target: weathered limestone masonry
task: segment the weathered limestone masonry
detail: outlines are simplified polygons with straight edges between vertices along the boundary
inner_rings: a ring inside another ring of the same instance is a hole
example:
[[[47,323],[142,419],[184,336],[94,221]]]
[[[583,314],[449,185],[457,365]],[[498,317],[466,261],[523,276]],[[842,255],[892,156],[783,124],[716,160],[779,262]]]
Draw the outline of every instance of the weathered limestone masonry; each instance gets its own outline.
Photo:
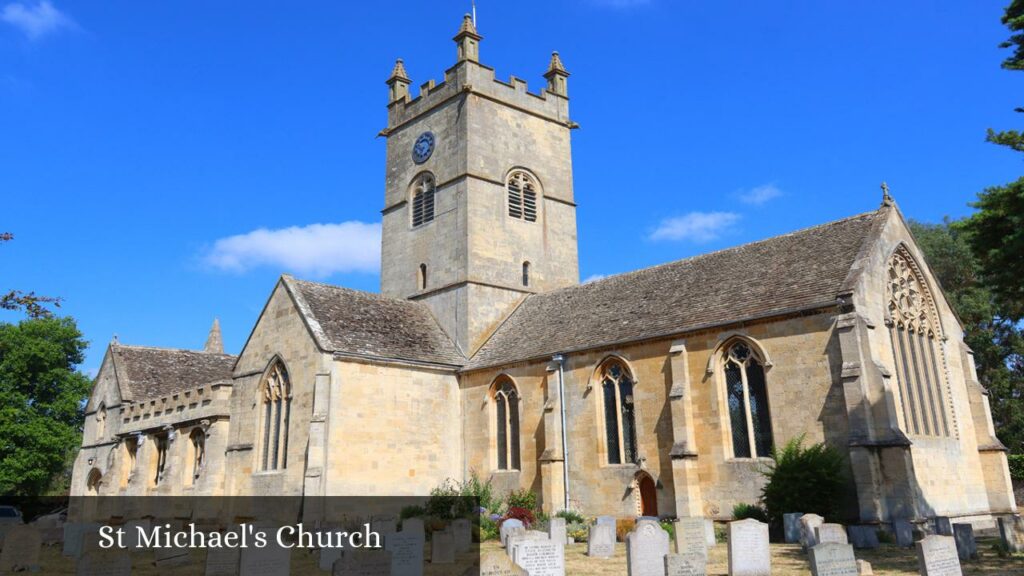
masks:
[[[886,188],[881,207],[873,211],[761,241],[579,285],[566,71],[557,52],[548,64],[546,89],[532,94],[520,78],[504,83],[479,61],[481,37],[468,17],[456,35],[457,61],[440,83],[426,82],[415,99],[401,60],[388,78],[389,94],[380,295],[281,276],[238,357],[223,354],[216,323],[204,352],[110,345],[88,402],[81,453],[75,463],[72,494],[415,495],[473,474],[492,481],[498,492],[529,488],[549,513],[569,505],[587,515],[729,518],[734,505],[758,500],[772,449],[802,435],[807,443],[827,442],[847,457],[848,488],[842,507],[853,524],[868,526],[943,516],[984,528],[997,516],[1016,514],[1005,454],[994,433],[986,392],[979,383],[958,322]]]

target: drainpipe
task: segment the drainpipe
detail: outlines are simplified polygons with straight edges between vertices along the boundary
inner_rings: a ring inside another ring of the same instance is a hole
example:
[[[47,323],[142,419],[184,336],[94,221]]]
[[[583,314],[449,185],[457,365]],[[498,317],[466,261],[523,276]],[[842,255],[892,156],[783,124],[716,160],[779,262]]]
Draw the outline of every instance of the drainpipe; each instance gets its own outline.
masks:
[[[570,496],[569,481],[569,458],[567,436],[566,413],[566,399],[564,389],[564,363],[565,359],[562,354],[556,354],[552,357],[552,361],[558,363],[558,379],[559,401],[561,428],[561,439],[563,455],[563,472],[564,498],[563,509],[569,511]]]

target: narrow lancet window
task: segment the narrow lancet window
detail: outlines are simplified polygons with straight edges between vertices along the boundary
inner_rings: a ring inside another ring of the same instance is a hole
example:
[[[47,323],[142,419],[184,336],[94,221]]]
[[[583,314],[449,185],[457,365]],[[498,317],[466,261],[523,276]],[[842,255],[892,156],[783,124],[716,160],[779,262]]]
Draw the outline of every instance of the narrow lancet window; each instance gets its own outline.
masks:
[[[507,377],[502,377],[493,384],[492,393],[495,409],[496,424],[495,447],[497,458],[497,469],[502,470],[520,470],[519,423],[519,399],[514,383]]]
[[[599,372],[603,401],[607,455],[608,464],[633,464],[639,462],[634,404],[634,381],[627,368],[621,361],[613,359],[606,362]]]
[[[773,449],[772,428],[769,409],[764,363],[746,342],[738,340],[726,348],[723,367],[732,438],[733,458],[770,457]]]
[[[260,454],[262,470],[267,471],[287,468],[288,427],[290,412],[291,391],[287,373],[280,362],[276,362],[269,372],[261,385],[260,398],[263,405],[262,428],[262,444]]]

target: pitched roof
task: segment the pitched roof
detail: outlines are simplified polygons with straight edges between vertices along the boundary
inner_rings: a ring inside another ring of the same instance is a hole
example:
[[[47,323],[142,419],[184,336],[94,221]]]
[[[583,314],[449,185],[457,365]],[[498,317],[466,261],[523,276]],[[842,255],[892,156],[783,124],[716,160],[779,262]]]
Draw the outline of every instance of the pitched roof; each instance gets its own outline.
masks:
[[[363,356],[458,366],[465,364],[466,360],[438,323],[426,305],[420,302],[401,299],[324,284],[298,280],[284,275],[283,280],[294,297],[320,347],[325,350]]]
[[[161,397],[206,384],[231,380],[235,356],[230,355],[188,350],[124,345],[113,343],[110,347],[115,370],[120,386],[125,387],[135,401]]]
[[[879,210],[753,243],[616,276],[586,284],[530,296],[510,316],[469,362],[466,369],[482,368],[556,354],[654,338],[743,320],[775,315],[834,303],[861,249],[884,212]]]

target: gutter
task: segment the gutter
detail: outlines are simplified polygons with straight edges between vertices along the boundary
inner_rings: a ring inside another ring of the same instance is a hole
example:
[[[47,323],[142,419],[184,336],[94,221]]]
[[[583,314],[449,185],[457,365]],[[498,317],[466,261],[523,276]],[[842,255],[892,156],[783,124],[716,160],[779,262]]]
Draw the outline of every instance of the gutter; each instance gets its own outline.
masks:
[[[564,389],[564,367],[565,357],[561,354],[556,354],[552,357],[552,361],[558,363],[558,377],[559,405],[561,429],[561,438],[563,462],[563,481],[564,487],[563,491],[564,495],[563,510],[570,510],[569,462],[568,441],[567,443],[566,407],[566,399]]]

